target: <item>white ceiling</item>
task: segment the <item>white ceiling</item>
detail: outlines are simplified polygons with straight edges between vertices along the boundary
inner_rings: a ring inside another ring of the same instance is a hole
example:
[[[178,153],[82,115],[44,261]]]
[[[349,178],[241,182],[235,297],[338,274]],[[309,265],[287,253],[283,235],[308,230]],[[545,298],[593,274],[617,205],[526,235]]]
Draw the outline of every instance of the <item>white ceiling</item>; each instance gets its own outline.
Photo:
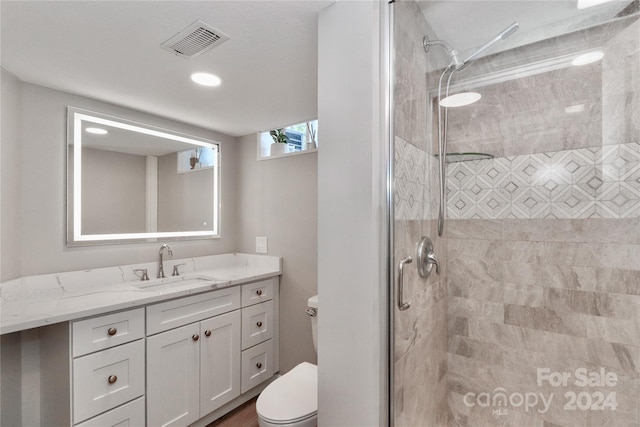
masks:
[[[1,1],[1,66],[24,81],[116,104],[237,136],[313,119],[317,114],[317,13],[334,2],[329,0],[295,1]],[[179,57],[161,48],[161,44],[198,18],[230,36],[230,40],[192,60]],[[193,83],[188,76],[194,71],[207,71],[220,76],[224,82],[219,88],[204,88]]]
[[[319,11],[332,4],[334,0],[229,1],[11,1],[1,0],[1,65],[22,80],[170,118],[236,136],[283,126],[315,118],[317,114],[317,18]],[[520,22],[520,31],[486,53],[492,53],[571,31],[605,16],[610,17],[626,6],[631,0],[622,0],[582,11],[576,10],[575,0],[531,1],[444,1],[419,1],[424,15],[438,37],[462,53],[470,51],[493,37],[513,21]],[[230,40],[196,58],[186,59],[173,55],[159,46],[198,18],[230,36]],[[191,82],[188,76],[195,71],[208,71],[220,76],[224,82],[219,88],[203,88]]]

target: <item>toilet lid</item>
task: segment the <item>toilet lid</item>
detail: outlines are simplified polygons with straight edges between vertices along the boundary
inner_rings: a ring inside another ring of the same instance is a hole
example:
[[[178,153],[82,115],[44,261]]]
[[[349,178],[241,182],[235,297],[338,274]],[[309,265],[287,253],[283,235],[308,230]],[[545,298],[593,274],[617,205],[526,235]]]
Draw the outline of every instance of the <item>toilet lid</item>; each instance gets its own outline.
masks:
[[[317,366],[309,363],[303,362],[281,377],[272,382],[260,395],[256,404],[257,413],[264,419],[274,423],[291,422],[310,417],[317,413]]]

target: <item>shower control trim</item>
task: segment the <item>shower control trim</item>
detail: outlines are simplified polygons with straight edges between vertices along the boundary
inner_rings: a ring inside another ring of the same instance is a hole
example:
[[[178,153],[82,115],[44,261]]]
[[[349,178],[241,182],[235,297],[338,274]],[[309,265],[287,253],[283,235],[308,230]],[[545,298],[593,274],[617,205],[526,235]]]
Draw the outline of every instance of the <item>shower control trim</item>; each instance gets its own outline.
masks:
[[[433,244],[429,237],[422,237],[417,248],[417,266],[420,277],[427,278],[431,274],[434,264],[436,269],[436,274],[440,275],[440,266],[434,251]]]
[[[404,268],[405,264],[409,264],[413,262],[412,257],[408,256],[400,260],[398,267],[398,307],[400,311],[407,310],[410,306],[410,302],[404,302]]]

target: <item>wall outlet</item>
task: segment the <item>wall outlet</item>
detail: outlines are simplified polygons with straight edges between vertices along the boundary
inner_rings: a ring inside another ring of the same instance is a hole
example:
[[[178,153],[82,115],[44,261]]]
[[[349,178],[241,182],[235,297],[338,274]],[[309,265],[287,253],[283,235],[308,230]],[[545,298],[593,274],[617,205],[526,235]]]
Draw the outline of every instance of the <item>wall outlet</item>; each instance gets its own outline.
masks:
[[[264,253],[264,254],[268,253],[268,248],[267,237],[256,237],[256,253]]]

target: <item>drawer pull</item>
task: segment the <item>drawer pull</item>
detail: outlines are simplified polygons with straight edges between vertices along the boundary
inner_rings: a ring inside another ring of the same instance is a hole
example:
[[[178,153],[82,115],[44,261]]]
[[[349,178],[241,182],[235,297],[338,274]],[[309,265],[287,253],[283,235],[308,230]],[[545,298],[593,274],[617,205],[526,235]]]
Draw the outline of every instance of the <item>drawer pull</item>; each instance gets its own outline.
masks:
[[[197,341],[199,340],[199,336],[198,334],[194,334],[192,337],[193,341]]]
[[[116,335],[117,331],[117,329],[113,327],[112,327],[110,328],[109,328],[107,332],[109,336],[113,336]]]
[[[263,323],[260,321],[258,321],[257,324],[258,327],[262,327]]]
[[[210,337],[212,332],[210,330],[206,330],[205,332],[205,336]]]
[[[114,384],[117,380],[118,379],[116,375],[110,375],[108,378],[108,383],[110,384]]]
[[[264,292],[260,289],[256,291],[256,294],[259,296],[261,296],[263,293]]]
[[[262,367],[262,363],[258,362],[256,365],[258,369],[261,369]]]

